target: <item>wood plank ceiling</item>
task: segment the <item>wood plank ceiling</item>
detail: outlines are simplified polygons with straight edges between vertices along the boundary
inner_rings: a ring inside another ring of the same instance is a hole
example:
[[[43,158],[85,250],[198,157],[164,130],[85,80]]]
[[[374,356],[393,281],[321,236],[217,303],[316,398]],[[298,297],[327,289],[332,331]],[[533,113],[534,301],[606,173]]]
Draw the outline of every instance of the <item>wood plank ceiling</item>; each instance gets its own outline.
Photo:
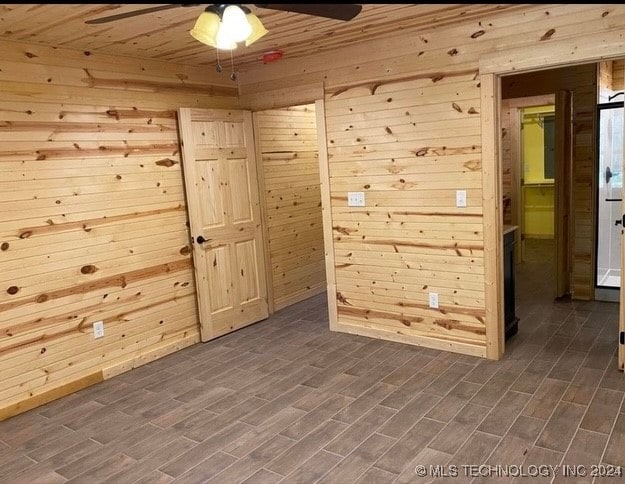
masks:
[[[216,60],[215,50],[193,39],[188,33],[202,10],[203,5],[168,10],[98,25],[85,25],[85,20],[156,6],[155,4],[0,4],[0,38],[103,53],[158,59],[177,63],[197,65],[214,65]],[[261,53],[276,49],[283,50],[285,58],[304,57],[310,54],[326,51],[363,41],[400,33],[415,33],[480,17],[495,12],[525,9],[528,5],[512,4],[367,4],[356,18],[348,22],[344,22],[305,15],[251,7],[270,32],[250,47],[240,47],[233,52],[236,65],[240,70],[261,63]],[[229,62],[229,53],[224,53],[223,57]]]

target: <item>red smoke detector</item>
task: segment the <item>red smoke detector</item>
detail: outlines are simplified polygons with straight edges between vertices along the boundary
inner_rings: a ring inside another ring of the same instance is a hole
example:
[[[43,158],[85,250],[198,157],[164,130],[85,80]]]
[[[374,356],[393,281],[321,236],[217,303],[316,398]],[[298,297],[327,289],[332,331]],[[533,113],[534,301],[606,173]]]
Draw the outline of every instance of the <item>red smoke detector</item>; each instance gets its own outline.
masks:
[[[283,56],[283,52],[280,50],[271,50],[273,51],[269,51],[262,54],[262,59],[263,63],[267,63],[274,62],[281,59]]]

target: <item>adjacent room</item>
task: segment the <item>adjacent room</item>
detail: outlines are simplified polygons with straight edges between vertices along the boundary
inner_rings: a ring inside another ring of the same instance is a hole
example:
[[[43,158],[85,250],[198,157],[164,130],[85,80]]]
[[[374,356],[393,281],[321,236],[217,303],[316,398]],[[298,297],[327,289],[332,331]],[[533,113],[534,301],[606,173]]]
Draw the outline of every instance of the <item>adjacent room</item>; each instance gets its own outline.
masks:
[[[532,482],[622,482],[625,471],[625,314],[619,282],[625,265],[623,189],[625,5],[611,4],[0,4],[0,395],[0,483],[307,483],[518,482],[519,472],[530,473]]]

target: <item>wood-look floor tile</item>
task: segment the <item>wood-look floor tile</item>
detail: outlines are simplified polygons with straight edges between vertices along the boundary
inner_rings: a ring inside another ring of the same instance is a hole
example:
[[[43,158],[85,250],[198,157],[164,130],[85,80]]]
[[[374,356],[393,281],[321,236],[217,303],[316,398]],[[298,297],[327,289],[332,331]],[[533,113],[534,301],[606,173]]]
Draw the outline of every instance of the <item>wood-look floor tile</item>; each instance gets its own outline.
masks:
[[[506,392],[513,383],[518,377],[516,373],[504,370],[500,370],[490,379],[482,387],[471,400],[472,403],[487,406],[494,406],[497,402]]]
[[[412,459],[419,450],[424,448],[443,428],[444,424],[427,418],[423,418],[406,431],[403,435],[375,464],[375,466],[382,469],[396,474],[400,474],[404,468]],[[409,425],[410,421],[406,421],[404,425]]]
[[[276,484],[282,480],[283,480],[283,476],[272,472],[265,469],[261,469],[255,473],[247,479],[240,484]]]
[[[478,430],[495,435],[503,436],[520,414],[530,398],[530,395],[514,391],[508,391],[485,418],[483,422],[479,425]]]
[[[174,481],[172,477],[162,473],[159,471],[153,471],[138,480],[132,484],[168,484]]]
[[[411,378],[401,385],[399,388],[391,387],[393,391],[380,404],[396,409],[400,409],[401,408],[414,398],[415,394],[421,391],[436,379],[436,375],[429,373],[418,372]]]
[[[227,453],[236,457],[243,457],[248,454],[268,440],[288,427],[296,421],[307,415],[304,411],[291,407],[286,407],[267,420],[262,424],[251,429],[239,438],[234,441],[222,450]],[[317,424],[321,424],[321,419]]]
[[[355,480],[354,484],[376,484],[396,482],[395,479],[397,476],[391,473],[375,467],[370,467],[356,482]]]
[[[498,444],[501,438],[477,431],[472,434],[453,457],[450,461],[450,465],[454,465],[459,468],[464,465],[473,465],[476,463],[484,462]],[[457,479],[460,482],[470,482],[467,475],[460,473]]]
[[[607,434],[611,432],[614,421],[618,413],[624,397],[624,393],[602,388],[599,388],[596,392],[581,423],[580,427],[584,429]]]
[[[159,470],[173,477],[177,477],[185,473],[200,463],[208,456],[220,450],[247,432],[252,427],[241,422],[236,422],[198,444],[174,460],[159,467]]]
[[[383,383],[376,383],[371,389],[360,396],[332,417],[335,420],[347,423],[353,423],[378,404],[382,403],[391,393],[395,391],[396,387]]]
[[[578,371],[571,383],[567,388],[562,398],[563,401],[584,405],[588,405],[590,402],[601,379],[603,372],[600,370],[582,367]]]
[[[454,419],[447,424],[433,441],[428,444],[430,448],[453,455],[457,452],[465,440],[474,432],[489,410],[490,408],[472,404],[467,404],[458,414]]]
[[[267,463],[274,459],[293,444],[293,440],[281,435],[276,435],[262,444],[245,457],[240,459],[232,464],[224,470],[205,482],[218,483],[238,483],[243,481],[250,477]]]
[[[522,464],[527,473],[530,466],[540,466],[540,475],[533,474],[531,478],[531,483],[550,483],[555,476],[550,467],[548,466],[558,466],[561,461],[563,453],[534,446],[531,448]],[[520,484],[528,482],[528,477],[524,476],[520,476],[513,479],[513,484]]]
[[[286,476],[283,482],[291,484],[309,484],[317,481],[321,478],[342,460],[342,458],[334,454],[321,450],[302,463]]]
[[[362,442],[397,412],[392,409],[378,405],[374,407],[366,414],[352,424],[343,432],[328,444],[325,449],[335,454],[345,456],[351,452]]]
[[[486,462],[491,465],[519,464],[523,462],[528,451],[533,445],[545,424],[544,420],[523,416],[519,416],[502,439]]]
[[[602,434],[579,429],[574,437],[568,450],[562,462],[562,466],[561,471],[553,482],[558,484],[563,483],[587,483],[592,482],[592,466],[600,463],[602,453],[607,441],[607,436]],[[584,476],[581,468],[578,476],[572,470],[579,466],[583,466],[583,470],[588,473]]]
[[[451,455],[426,447],[419,451],[416,455],[409,463],[406,463],[403,470],[394,482],[394,484],[409,484],[417,482],[426,482],[430,480],[425,478],[421,479],[416,472],[415,469],[417,465],[423,466],[428,471],[426,475],[430,476],[429,470],[432,468],[440,468],[444,469],[445,464],[451,459]]]
[[[622,450],[625,449],[625,413],[620,413],[617,418],[612,432],[609,438],[603,459],[604,462],[615,466],[622,466],[625,470],[625,452]]]
[[[263,404],[262,402],[255,400],[256,409],[245,413],[240,419],[244,422],[253,425],[258,425],[262,423],[273,416],[281,410],[294,403],[309,393],[311,389],[302,385],[298,385],[288,392],[277,398],[269,402]]]
[[[523,411],[523,415],[547,420],[550,416],[568,386],[567,382],[547,378],[536,391]]]
[[[351,453],[333,468],[318,482],[321,484],[331,484],[339,482],[347,483],[354,482],[364,474],[365,470],[383,454],[391,445],[395,443],[395,439],[374,433],[363,442]]]
[[[467,403],[480,389],[481,385],[465,381],[461,381],[426,414],[427,417],[444,422],[450,421]]]
[[[174,480],[178,484],[202,484],[236,462],[237,462],[237,459],[229,455],[222,452],[217,452],[207,457],[198,464]]]
[[[127,456],[122,454],[118,454],[102,462],[98,465],[67,481],[73,484],[92,484],[95,482],[103,482],[110,478],[116,474],[130,468],[137,461]]]
[[[159,447],[132,466],[110,477],[111,482],[132,482],[152,472],[166,463],[172,460],[195,446],[196,442],[183,437],[179,437],[166,444]]]
[[[533,290],[531,297],[519,297],[521,321],[518,334],[506,342],[506,354],[500,362],[328,331],[324,294],[281,311],[262,322],[205,344],[195,345],[60,400],[0,423],[0,481],[54,484],[67,481],[156,484],[174,482],[284,482],[368,482],[377,484],[422,482],[415,473],[415,465],[476,464],[527,464],[589,463],[602,457],[605,463],[624,465],[625,431],[625,380],[615,368],[617,313],[608,303],[561,302],[553,304],[531,283],[524,289]],[[474,478],[472,484],[511,481],[501,478]],[[437,484],[467,482],[470,477],[450,480],[431,478]],[[588,408],[583,420],[578,410]]]
[[[330,418],[353,401],[353,398],[347,397],[343,395],[334,395],[287,428],[283,430],[280,434],[295,440],[299,440],[314,429],[322,422]]]
[[[379,432],[390,437],[399,438],[411,427],[410,423],[416,422],[441,400],[440,397],[428,394],[421,393],[403,407],[380,428]]]
[[[266,469],[286,476],[302,464],[348,427],[346,424],[333,420],[329,420],[292,446],[282,454],[265,466]]]
[[[585,406],[578,405],[566,402],[560,402],[549,419],[537,441],[536,445],[549,449],[561,452],[565,452],[569,445],[586,410]]]

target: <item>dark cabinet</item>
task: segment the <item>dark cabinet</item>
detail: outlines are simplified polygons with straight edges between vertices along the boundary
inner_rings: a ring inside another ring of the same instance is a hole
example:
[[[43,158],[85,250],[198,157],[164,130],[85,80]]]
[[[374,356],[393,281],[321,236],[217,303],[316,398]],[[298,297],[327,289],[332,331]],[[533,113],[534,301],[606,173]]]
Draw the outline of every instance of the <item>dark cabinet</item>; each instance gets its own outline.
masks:
[[[505,338],[506,340],[518,332],[518,319],[515,314],[515,261],[514,257],[515,231],[513,227],[507,230],[504,226],[504,251],[504,306]]]

